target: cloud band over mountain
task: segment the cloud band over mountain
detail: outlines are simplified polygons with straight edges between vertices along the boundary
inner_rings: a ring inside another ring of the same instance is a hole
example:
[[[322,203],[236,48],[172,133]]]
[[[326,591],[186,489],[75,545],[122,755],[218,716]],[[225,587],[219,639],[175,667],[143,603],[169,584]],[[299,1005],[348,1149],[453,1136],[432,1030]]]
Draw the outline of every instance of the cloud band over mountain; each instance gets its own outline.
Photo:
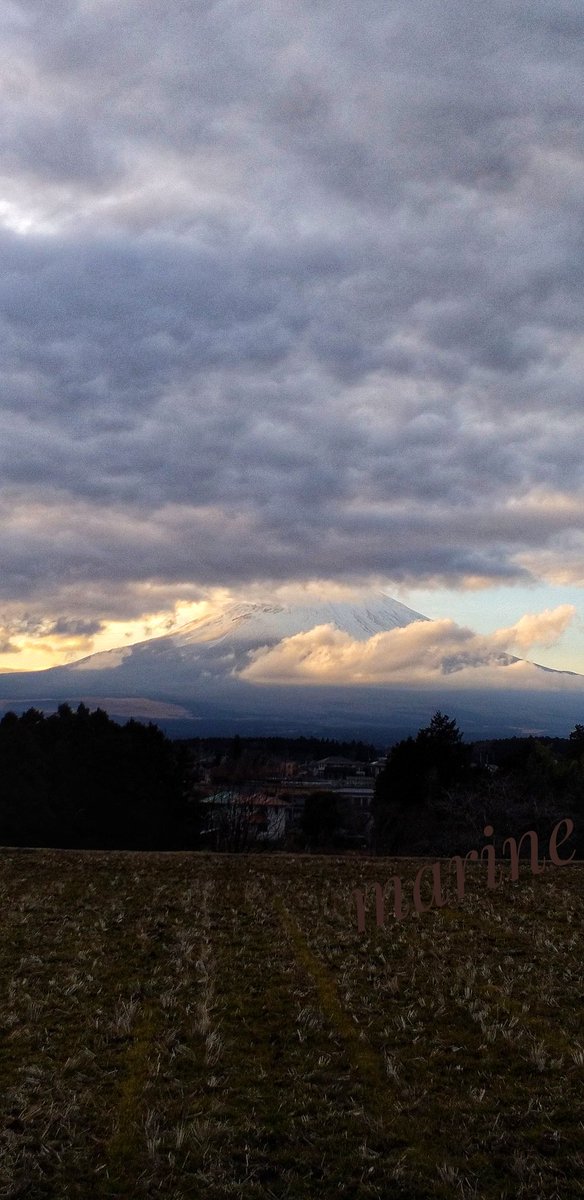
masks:
[[[382,685],[409,686],[471,687],[550,688],[553,684],[552,673],[514,656],[509,650],[519,647],[526,651],[533,645],[550,645],[565,631],[575,614],[574,608],[566,605],[552,611],[524,616],[514,627],[499,630],[490,635],[478,635],[450,620],[416,621],[404,627],[381,632],[363,641],[354,639],[345,631],[326,624],[284,639],[275,646],[254,651],[250,665],[236,673],[244,680],[263,684]],[[569,686],[570,675],[558,672],[558,685]],[[582,689],[582,677],[574,676],[575,685]]]

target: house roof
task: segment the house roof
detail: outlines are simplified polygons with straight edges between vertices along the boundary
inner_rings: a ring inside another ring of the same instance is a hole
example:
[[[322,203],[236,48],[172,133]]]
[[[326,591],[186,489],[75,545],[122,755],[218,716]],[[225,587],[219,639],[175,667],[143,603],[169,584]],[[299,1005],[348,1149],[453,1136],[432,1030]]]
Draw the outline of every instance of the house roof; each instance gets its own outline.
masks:
[[[225,790],[216,793],[204,799],[202,803],[211,804],[225,805],[229,804],[247,806],[253,808],[285,808],[290,805],[290,801],[273,796],[269,796],[262,793],[252,793],[242,795]]]
[[[342,756],[329,756],[317,761],[317,765],[324,766],[344,766],[355,765],[352,760],[350,760]]]

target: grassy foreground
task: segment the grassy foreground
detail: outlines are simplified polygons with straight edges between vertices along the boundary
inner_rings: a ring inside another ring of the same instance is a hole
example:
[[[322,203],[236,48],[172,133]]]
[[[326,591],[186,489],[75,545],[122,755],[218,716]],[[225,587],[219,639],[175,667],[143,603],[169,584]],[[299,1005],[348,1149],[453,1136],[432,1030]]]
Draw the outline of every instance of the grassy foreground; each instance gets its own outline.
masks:
[[[352,889],[400,873],[408,896],[419,862],[291,856],[241,856],[0,850],[0,1197],[224,1198],[399,1197],[562,1198],[584,1196],[584,961],[582,927],[584,864],[553,868],[534,878],[526,865],[497,892],[486,891],[484,867],[471,866],[466,900],[358,934]]]

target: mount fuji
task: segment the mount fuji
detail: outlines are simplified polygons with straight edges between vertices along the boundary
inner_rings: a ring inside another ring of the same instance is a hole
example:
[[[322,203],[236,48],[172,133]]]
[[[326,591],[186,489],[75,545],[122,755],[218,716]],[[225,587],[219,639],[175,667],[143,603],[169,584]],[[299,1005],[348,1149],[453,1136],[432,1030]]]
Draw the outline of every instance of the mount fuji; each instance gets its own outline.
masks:
[[[375,684],[256,683],[245,678],[245,672],[257,655],[268,653],[284,641],[325,626],[355,644],[429,619],[378,590],[358,601],[323,601],[292,605],[268,599],[253,603],[231,602],[210,616],[201,617],[161,637],[96,653],[66,665],[33,672],[9,672],[0,678],[0,711],[22,711],[32,706],[51,712],[59,703],[98,705],[117,718],[152,719],[173,736],[208,736],[238,732],[244,736],[277,734],[291,737],[313,733],[321,736],[366,738],[380,745],[414,731],[427,722],[437,707],[454,715],[467,737],[510,736],[528,733],[555,733],[564,737],[584,715],[584,677],[534,666],[542,681],[532,690],[463,688]],[[506,663],[521,663],[514,656],[505,655]]]

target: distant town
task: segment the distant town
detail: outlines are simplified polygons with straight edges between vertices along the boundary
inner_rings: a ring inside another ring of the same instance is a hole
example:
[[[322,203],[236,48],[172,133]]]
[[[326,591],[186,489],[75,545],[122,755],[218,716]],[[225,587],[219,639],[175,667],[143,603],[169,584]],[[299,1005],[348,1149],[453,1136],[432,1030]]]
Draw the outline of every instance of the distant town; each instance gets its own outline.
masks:
[[[223,754],[204,751],[192,759],[192,779],[200,788],[205,817],[200,835],[202,845],[215,849],[239,849],[252,844],[285,844],[291,849],[299,849],[303,843],[304,821],[307,799],[318,802],[323,813],[328,806],[331,818],[322,817],[323,833],[327,832],[338,847],[366,848],[370,844],[372,824],[371,808],[376,778],[386,765],[386,756],[354,758],[339,754],[303,759],[271,757],[266,760],[260,769],[246,768],[243,743],[235,739],[232,748]]]
[[[502,837],[529,828],[545,839],[560,819],[572,818],[576,828],[574,847],[578,858],[583,856],[584,726],[578,724],[567,738],[522,737],[467,744],[454,718],[439,711],[415,734],[382,748],[365,742],[312,737],[198,738],[171,741],[153,724],[115,723],[104,710],[63,704],[49,717],[33,707],[20,716],[8,712],[0,721],[0,845],[101,849],[188,850],[236,853],[272,851],[434,856],[461,853],[482,838],[485,825],[494,827],[493,844],[499,853]]]
[[[464,743],[454,720],[437,713],[427,730],[384,749],[360,742],[342,743],[316,739],[198,739],[183,743],[191,794],[200,805],[199,846],[211,850],[237,851],[269,849],[374,853],[437,853],[460,850],[465,836],[479,836],[486,821],[499,821],[499,833],[494,840],[499,845],[504,824],[515,816],[518,823],[527,820],[546,831],[564,803],[575,816],[581,813],[583,730],[579,725],[569,738],[528,737]]]

